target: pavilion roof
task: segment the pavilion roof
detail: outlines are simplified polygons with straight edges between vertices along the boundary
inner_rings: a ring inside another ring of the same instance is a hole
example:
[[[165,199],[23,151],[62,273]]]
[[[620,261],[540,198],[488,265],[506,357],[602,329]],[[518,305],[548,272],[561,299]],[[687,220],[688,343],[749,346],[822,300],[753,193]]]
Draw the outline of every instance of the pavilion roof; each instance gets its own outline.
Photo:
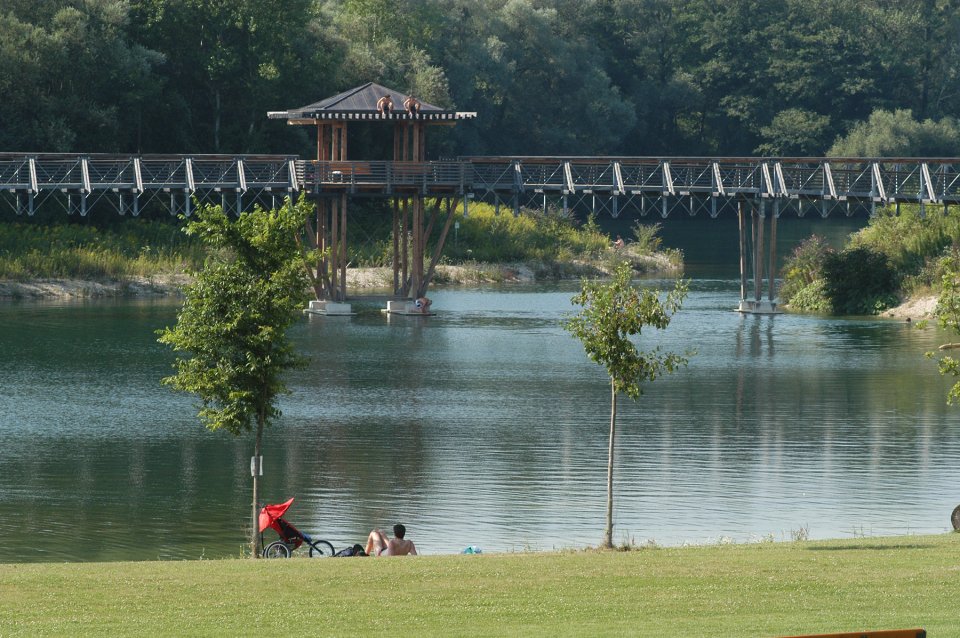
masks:
[[[408,95],[372,82],[362,85],[306,106],[285,111],[272,111],[267,114],[270,119],[286,119],[290,124],[305,123],[312,123],[317,120],[403,120],[414,119],[430,121],[449,121],[476,118],[476,112],[461,112],[445,109],[422,101],[419,115],[415,117],[406,113],[402,106]],[[389,95],[395,105],[393,113],[386,115],[378,113],[376,103],[383,95]]]

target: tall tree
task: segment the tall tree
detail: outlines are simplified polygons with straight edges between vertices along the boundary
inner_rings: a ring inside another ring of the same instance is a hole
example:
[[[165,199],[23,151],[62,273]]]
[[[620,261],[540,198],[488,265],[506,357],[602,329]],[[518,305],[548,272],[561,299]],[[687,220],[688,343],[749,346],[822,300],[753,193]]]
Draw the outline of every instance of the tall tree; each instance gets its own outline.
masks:
[[[155,71],[164,56],[133,41],[128,34],[130,21],[126,3],[113,0],[67,0],[53,3],[0,4],[0,92],[5,97],[0,103],[0,147],[5,150],[43,152],[130,152],[139,150],[138,134],[141,109],[155,97],[160,79]]]
[[[294,205],[288,198],[286,205],[276,210],[245,213],[232,223],[219,207],[202,207],[186,228],[186,233],[196,236],[212,250],[208,261],[185,291],[185,300],[175,326],[159,331],[159,340],[181,354],[174,363],[176,373],[162,381],[175,389],[197,395],[201,402],[198,418],[211,430],[225,430],[235,436],[253,430],[255,434],[253,456],[259,463],[262,453],[262,440],[265,427],[282,414],[275,404],[277,396],[287,390],[281,375],[290,368],[303,364],[286,334],[304,300],[307,283],[296,235],[304,226],[309,207],[305,199]],[[259,472],[253,472],[251,546],[253,558],[260,555],[258,526]]]
[[[642,393],[642,383],[653,381],[665,373],[671,373],[678,367],[687,363],[687,358],[678,354],[662,352],[659,347],[646,351],[639,351],[630,338],[641,334],[643,328],[648,326],[661,330],[667,328],[673,316],[678,312],[687,293],[687,283],[680,279],[661,302],[659,291],[635,288],[631,284],[632,269],[629,263],[621,262],[610,282],[583,281],[581,292],[572,298],[571,302],[581,306],[580,313],[563,321],[564,328],[582,342],[589,358],[606,369],[610,380],[611,400],[608,451],[606,524],[603,541],[603,547],[611,548],[613,531],[613,485],[617,406],[617,397],[622,392],[635,402]]]
[[[301,106],[333,93],[329,78],[339,61],[327,55],[332,51],[315,25],[318,16],[314,0],[288,0],[283,2],[200,0],[131,0],[136,37],[147,45],[164,53],[167,59],[161,70],[168,80],[162,100],[153,106],[148,134],[153,151],[186,152],[246,153],[273,150],[293,151],[297,148],[272,148],[302,132],[268,123],[266,111]]]

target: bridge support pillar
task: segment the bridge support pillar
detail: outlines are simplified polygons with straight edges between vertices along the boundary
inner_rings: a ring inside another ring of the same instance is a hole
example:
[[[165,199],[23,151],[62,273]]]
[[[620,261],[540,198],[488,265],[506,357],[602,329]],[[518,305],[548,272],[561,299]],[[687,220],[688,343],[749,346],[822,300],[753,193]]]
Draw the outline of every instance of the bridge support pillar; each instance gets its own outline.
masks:
[[[775,297],[776,255],[776,226],[779,215],[779,202],[775,200],[773,214],[769,216],[769,241],[765,242],[764,237],[767,224],[766,200],[760,199],[759,206],[756,201],[740,199],[738,203],[738,217],[739,227],[741,299],[736,310],[741,313],[756,314],[780,314]],[[765,247],[769,242],[768,298],[763,300],[763,286]],[[753,274],[754,288],[752,296],[748,293],[748,265]],[[749,208],[751,218],[749,250],[747,236],[747,208]]]

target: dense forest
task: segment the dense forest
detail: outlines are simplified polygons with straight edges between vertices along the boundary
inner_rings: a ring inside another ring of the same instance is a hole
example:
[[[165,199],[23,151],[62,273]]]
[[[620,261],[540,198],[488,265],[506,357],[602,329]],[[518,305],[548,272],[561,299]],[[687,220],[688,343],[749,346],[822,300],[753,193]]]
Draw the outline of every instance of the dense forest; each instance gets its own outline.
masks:
[[[841,154],[960,154],[957,117],[960,111],[960,0],[464,0],[0,0],[0,151],[164,153],[312,153],[309,130],[266,119],[266,112],[302,106],[371,80],[446,107],[478,112],[478,118],[434,138],[430,154],[806,155]]]

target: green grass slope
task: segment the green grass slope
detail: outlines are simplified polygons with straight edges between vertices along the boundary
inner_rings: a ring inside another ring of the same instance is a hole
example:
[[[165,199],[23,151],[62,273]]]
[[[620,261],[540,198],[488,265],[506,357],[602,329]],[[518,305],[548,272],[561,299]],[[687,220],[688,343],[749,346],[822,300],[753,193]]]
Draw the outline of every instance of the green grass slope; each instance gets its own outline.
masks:
[[[763,636],[924,626],[931,637],[960,636],[960,534],[898,538],[649,549],[627,552],[587,552],[310,560],[159,562],[76,564],[0,564],[0,635],[352,636],[357,635],[438,636]]]

